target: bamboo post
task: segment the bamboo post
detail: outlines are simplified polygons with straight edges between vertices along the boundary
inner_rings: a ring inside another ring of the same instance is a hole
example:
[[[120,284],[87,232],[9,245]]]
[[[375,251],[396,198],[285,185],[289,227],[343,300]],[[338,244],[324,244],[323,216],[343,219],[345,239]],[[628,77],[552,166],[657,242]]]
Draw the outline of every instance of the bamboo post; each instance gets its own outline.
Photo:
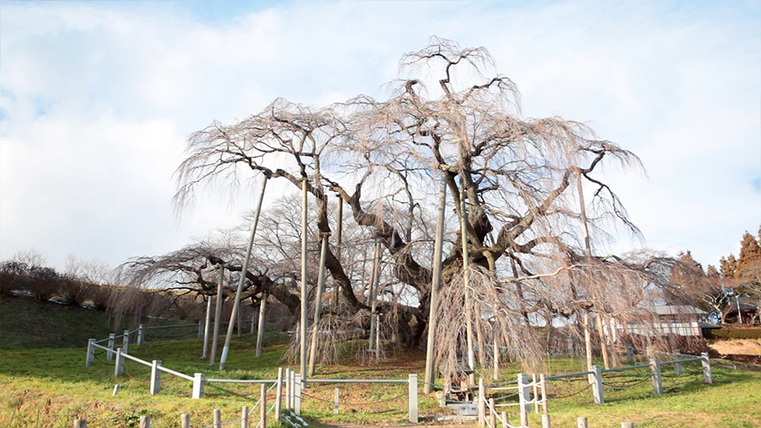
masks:
[[[446,203],[446,193],[447,173],[440,171],[440,185],[438,205],[438,213],[433,261],[433,267],[432,280],[429,305],[429,317],[427,342],[424,393],[428,394],[432,392],[435,380],[434,355],[434,346],[436,325],[437,295],[441,280],[441,274],[442,266],[441,262],[443,239],[444,222]]]
[[[222,426],[221,409],[214,409],[213,412],[213,428],[222,428]]]
[[[139,428],[150,428],[151,426],[151,421],[150,416],[144,415],[139,417]]]
[[[204,359],[208,358],[209,336],[211,328],[211,319],[212,297],[207,295],[207,301],[205,317],[203,339],[203,345],[202,354],[201,358]]]
[[[275,419],[278,423],[281,419],[282,398],[283,388],[283,368],[279,366],[278,371],[276,392],[275,411]]]
[[[267,407],[266,384],[260,384],[260,424],[261,428],[266,428],[267,424]]]
[[[224,270],[224,266],[221,264],[218,265],[218,275],[217,292],[215,306],[214,328],[209,365],[215,364],[218,345],[219,334],[221,325],[221,320],[223,296]]]
[[[309,377],[313,376],[315,371],[316,358],[318,342],[320,314],[322,303],[322,295],[325,279],[325,265],[329,234],[323,234],[322,237],[320,258],[318,276],[317,295],[316,295],[314,312],[311,344],[309,356],[309,363],[307,373]]]
[[[242,406],[241,413],[241,428],[248,428],[249,426],[248,422],[249,420],[249,410],[248,406]]]
[[[540,406],[539,400],[537,376],[534,372],[532,375],[532,381],[533,397],[535,413],[539,415],[539,404]]]
[[[258,200],[256,209],[252,223],[252,228],[247,248],[246,255],[244,259],[236,292],[224,346],[220,361],[219,370],[224,370],[225,365],[229,351],[231,341],[235,326],[235,322],[239,311],[241,295],[247,272],[253,244],[257,228],[263,200],[269,175],[265,175],[262,184],[262,188]],[[240,333],[240,325],[238,330]]]
[[[262,355],[263,339],[265,331],[266,317],[266,305],[269,294],[266,290],[262,290],[262,296],[260,302],[259,309],[257,331],[256,354],[257,358]],[[253,328],[253,321],[252,326]]]
[[[301,253],[301,259],[300,310],[300,323],[299,328],[300,350],[300,373],[306,375],[307,371],[307,345],[306,341],[307,323],[307,255],[307,176],[302,177],[302,208]]]
[[[182,414],[181,415],[181,428],[191,428],[191,425],[190,414],[186,413]]]

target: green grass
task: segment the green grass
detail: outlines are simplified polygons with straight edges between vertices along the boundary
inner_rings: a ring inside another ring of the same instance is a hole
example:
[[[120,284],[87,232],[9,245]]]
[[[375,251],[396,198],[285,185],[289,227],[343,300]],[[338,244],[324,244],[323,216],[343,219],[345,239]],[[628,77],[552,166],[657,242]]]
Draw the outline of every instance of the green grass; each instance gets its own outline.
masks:
[[[205,397],[199,401],[190,398],[191,382],[167,374],[163,374],[161,394],[149,396],[149,368],[127,360],[125,375],[113,379],[113,364],[99,351],[91,368],[84,368],[85,348],[21,348],[8,346],[8,341],[22,334],[8,331],[4,322],[0,343],[0,427],[70,427],[74,418],[87,418],[89,427],[136,427],[140,415],[151,415],[154,428],[178,427],[180,413],[190,413],[194,427],[212,424],[212,409],[222,409],[224,421],[238,419],[242,405],[252,406],[259,396],[259,385],[207,384]],[[685,364],[685,374],[677,378],[670,367],[664,368],[664,395],[653,395],[646,368],[606,375],[605,404],[595,405],[585,382],[550,381],[550,407],[554,427],[575,427],[578,416],[588,417],[590,427],[620,427],[621,421],[634,421],[636,427],[761,427],[761,372],[734,370],[714,360],[714,385],[703,384],[699,363]],[[254,357],[254,337],[246,335],[234,339],[225,372],[220,372],[200,358],[201,342],[198,338],[157,340],[151,333],[171,330],[149,330],[146,343],[140,346],[131,345],[131,354],[146,360],[160,359],[166,367],[188,374],[203,372],[210,378],[254,379],[275,377],[279,366],[287,366],[281,359],[287,348],[284,336],[269,332],[262,357]],[[306,419],[323,425],[348,424],[397,425],[407,423],[406,385],[328,384],[312,386],[304,394],[302,414]],[[421,352],[401,352],[380,365],[358,362],[354,357],[359,343],[349,343],[338,365],[317,368],[319,378],[406,378],[409,373],[416,373],[423,380],[424,356]],[[423,422],[448,411],[439,408],[435,396],[420,396],[420,414]],[[578,360],[556,359],[549,363],[550,371],[578,371],[584,364]],[[333,390],[337,385],[341,392],[341,414],[333,415],[332,407]],[[503,367],[502,376],[512,381],[520,370],[517,365]],[[92,336],[104,338],[108,332],[98,335],[91,331],[82,332],[76,340]],[[539,415],[530,414],[531,426],[541,426]],[[514,406],[510,416],[512,424],[518,422]],[[121,391],[115,396],[111,393],[118,382]],[[270,404],[275,391],[269,393]]]

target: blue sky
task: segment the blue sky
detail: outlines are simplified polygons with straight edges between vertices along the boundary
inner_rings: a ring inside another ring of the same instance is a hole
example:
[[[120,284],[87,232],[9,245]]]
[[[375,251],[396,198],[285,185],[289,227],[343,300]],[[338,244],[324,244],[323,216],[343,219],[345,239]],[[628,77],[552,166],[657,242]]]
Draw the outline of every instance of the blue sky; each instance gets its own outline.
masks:
[[[756,232],[761,222],[761,2],[284,2],[119,1],[99,2],[0,2],[0,7],[0,259],[7,259],[20,250],[37,247],[54,266],[62,267],[68,254],[116,265],[132,256],[158,254],[175,249],[216,227],[236,223],[241,210],[250,208],[250,191],[232,203],[214,194],[204,195],[195,210],[178,220],[172,212],[173,172],[182,159],[187,136],[216,120],[227,122],[256,112],[278,96],[309,105],[324,105],[363,93],[379,98],[386,96],[382,85],[396,76],[400,55],[423,47],[432,34],[452,39],[464,46],[485,46],[495,58],[498,71],[514,80],[522,94],[525,117],[559,116],[588,123],[603,138],[611,140],[641,156],[647,173],[606,173],[644,234],[647,246],[673,253],[689,249],[704,266],[737,249],[742,231]],[[623,251],[640,245],[624,240],[610,250]]]

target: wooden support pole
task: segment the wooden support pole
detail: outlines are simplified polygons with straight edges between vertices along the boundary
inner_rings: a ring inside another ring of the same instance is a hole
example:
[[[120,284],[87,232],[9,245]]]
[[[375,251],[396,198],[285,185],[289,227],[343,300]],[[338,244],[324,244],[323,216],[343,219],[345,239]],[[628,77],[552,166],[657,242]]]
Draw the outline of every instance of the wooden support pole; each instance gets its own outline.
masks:
[[[336,387],[334,390],[333,405],[333,413],[335,414],[339,414],[339,408],[340,392],[339,388]]]
[[[591,371],[594,364],[593,360],[591,339],[590,328],[589,311],[585,310],[583,316],[583,325],[585,344],[585,353],[586,359],[587,371]],[[589,375],[588,380],[590,384],[594,382],[593,375]]]
[[[550,415],[545,413],[546,414],[542,414],[542,428],[551,428],[551,422]]]
[[[75,419],[74,422],[73,427],[76,428],[87,428],[87,423],[85,419]]]
[[[308,256],[307,251],[307,235],[308,231],[307,218],[307,186],[308,184],[307,177],[302,177],[302,201],[301,248],[300,301],[300,322],[299,329],[300,351],[300,373],[305,376],[307,372],[307,345],[306,338],[308,317],[307,308],[308,301],[307,286],[307,260]]]
[[[241,413],[241,428],[249,428],[249,407],[247,406],[242,406]]]
[[[588,428],[587,418],[585,417],[578,417],[577,420],[577,428]]]
[[[537,375],[536,373],[532,373],[533,397],[535,413],[539,415],[539,391]]]
[[[266,428],[267,424],[267,407],[266,384],[260,384],[260,422],[259,426],[262,428]]]
[[[278,370],[276,391],[275,412],[275,418],[276,422],[280,422],[281,418],[282,408],[283,379],[283,368],[279,366]]]
[[[610,364],[607,343],[602,321],[602,312],[597,312],[595,318],[595,322],[598,333],[600,339],[600,343],[601,353],[603,358],[604,368],[609,370]]]
[[[264,176],[262,183],[262,188],[258,200],[256,209],[252,223],[252,227],[242,268],[234,300],[223,351],[220,360],[219,370],[224,370],[228,355],[231,341],[235,326],[236,318],[238,315],[242,290],[246,279],[246,275],[257,228],[263,200],[269,176]],[[238,330],[240,334],[240,324]]]
[[[547,384],[545,374],[540,374],[541,394],[543,413],[548,413],[548,409],[547,388]]]
[[[479,378],[478,387],[478,400],[477,405],[478,409],[478,426],[483,427],[487,424],[485,419],[486,415],[485,406],[486,408],[485,395],[485,390],[483,378]]]
[[[208,358],[209,337],[211,329],[211,316],[212,300],[212,296],[207,296],[207,301],[204,326],[203,340],[202,359]]]
[[[528,428],[528,412],[527,412],[522,409],[521,408],[520,417],[520,427],[524,428]]]
[[[489,398],[490,415],[489,417],[490,425],[492,428],[496,428],[497,414],[495,405],[495,401],[493,397]]]
[[[266,305],[269,294],[267,290],[262,290],[262,296],[260,301],[258,317],[257,335],[256,350],[256,357],[262,356],[263,340],[265,331],[266,317]]]
[[[221,409],[214,409],[213,412],[213,428],[222,428],[222,426]]]
[[[338,203],[337,211],[336,244],[336,249],[335,253],[338,260],[341,261],[342,245],[341,247],[342,237],[343,215],[343,200],[341,195],[337,195]],[[337,310],[339,303],[339,298],[340,294],[336,284],[334,284],[334,306]]]
[[[181,415],[181,428],[191,428],[191,423],[190,414],[186,413],[182,414]]]
[[[495,381],[500,380],[500,370],[499,366],[500,358],[500,353],[497,330],[493,328],[494,335],[493,346],[493,372],[492,376]]]
[[[320,315],[322,304],[322,295],[325,279],[325,269],[326,255],[328,246],[329,234],[323,234],[322,237],[318,277],[317,294],[315,300],[311,345],[310,349],[308,369],[307,373],[309,377],[313,376],[315,371],[316,357],[318,344]]]
[[[465,192],[465,183],[461,179],[459,204],[460,206],[460,217],[459,215],[460,225],[461,251],[463,263],[462,272],[463,277],[464,299],[466,323],[466,333],[468,366],[470,370],[469,381],[471,385],[475,384],[475,361],[473,337],[472,309],[470,303],[469,280],[469,260],[468,237],[468,223]],[[481,364],[486,363],[481,359]]]
[[[380,241],[376,240],[374,243],[373,252],[373,261],[371,270],[369,287],[368,304],[371,308],[370,317],[370,327],[368,344],[370,352],[374,352],[376,348],[375,340],[376,322],[375,312],[377,307],[376,304],[377,302],[376,297],[378,282],[380,258]]]
[[[501,411],[502,427],[505,428],[509,428],[508,412],[504,411],[502,413]]]
[[[443,241],[444,221],[446,205],[446,195],[447,173],[440,170],[440,188],[438,198],[438,213],[435,240],[431,289],[430,294],[428,332],[426,354],[425,379],[424,391],[427,395],[433,392],[435,380],[434,353],[434,348],[436,325],[437,296],[441,281],[441,277],[442,265],[441,261]]]
[[[218,264],[218,275],[217,290],[215,306],[214,329],[211,350],[209,360],[209,364],[212,365],[216,362],[219,334],[221,326],[221,319],[223,298],[224,268],[222,264]]]

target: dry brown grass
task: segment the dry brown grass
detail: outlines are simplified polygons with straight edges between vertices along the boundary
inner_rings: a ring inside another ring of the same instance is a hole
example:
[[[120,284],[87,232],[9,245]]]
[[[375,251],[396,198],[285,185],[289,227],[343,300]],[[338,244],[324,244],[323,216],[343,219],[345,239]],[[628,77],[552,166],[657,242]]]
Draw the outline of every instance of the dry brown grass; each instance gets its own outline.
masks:
[[[757,355],[761,356],[761,339],[731,339],[727,340],[718,340],[708,345],[722,355],[732,354],[747,355]]]

